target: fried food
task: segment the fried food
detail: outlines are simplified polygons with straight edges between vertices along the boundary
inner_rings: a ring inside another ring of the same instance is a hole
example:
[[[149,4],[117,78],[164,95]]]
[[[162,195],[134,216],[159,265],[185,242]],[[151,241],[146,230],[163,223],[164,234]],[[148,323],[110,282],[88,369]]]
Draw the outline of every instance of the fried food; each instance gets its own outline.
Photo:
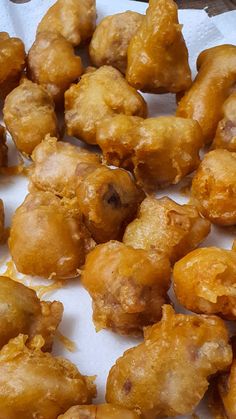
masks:
[[[201,217],[195,207],[191,205],[180,205],[169,198],[165,197],[158,199],[151,197],[147,197],[141,204],[137,218],[127,226],[123,239],[124,243],[137,249],[144,249],[148,251],[152,251],[163,252],[170,260],[173,263],[188,253],[199,245],[210,232],[210,223]]]
[[[222,106],[230,94],[236,82],[236,46],[232,45],[221,45],[203,51],[198,57],[197,62],[198,75],[190,88],[181,100],[177,109],[177,116],[191,118],[198,121],[202,129],[205,143],[211,143],[214,138],[218,122],[222,119],[223,115]]]
[[[167,292],[170,286],[170,266],[168,258],[164,255],[153,253],[140,249],[134,249],[117,241],[112,241],[98,246],[87,256],[85,265],[82,274],[82,282],[92,298],[93,302],[93,320],[97,331],[108,327],[117,333],[138,336],[143,333],[143,327],[157,322],[161,317],[161,306],[168,301]]]
[[[236,93],[232,93],[229,97],[225,102],[222,108],[223,116],[222,120],[218,124],[215,137],[212,146],[214,148],[220,148],[226,149],[230,151],[236,152]]]
[[[5,230],[4,226],[5,220],[4,205],[2,199],[0,199],[0,244],[2,244],[4,240],[5,236]]]
[[[120,407],[110,404],[101,404],[103,405],[72,406],[64,415],[60,415],[58,419],[122,419],[139,419],[140,415],[133,411]]]
[[[232,363],[232,352],[231,347],[228,343],[228,333],[223,321],[215,316],[196,316],[180,314],[176,314],[170,305],[164,305],[163,310],[163,316],[160,322],[145,330],[145,342],[127,351],[118,359],[110,371],[107,382],[106,399],[108,403],[113,403],[126,408],[139,409],[144,418],[154,419],[158,417],[191,414],[204,395],[208,387],[208,377],[227,368]]]
[[[111,169],[101,165],[90,172],[83,178],[78,187],[76,192],[78,205],[83,217],[85,224],[96,242],[101,243],[109,240],[121,238],[124,232],[126,226],[136,215],[139,205],[145,196],[141,189],[137,187],[133,179],[129,173],[122,169]],[[80,170],[80,164],[77,167],[77,174]],[[84,166],[82,162],[82,168],[84,171]]]
[[[7,166],[8,158],[7,154],[8,152],[8,148],[6,144],[6,133],[5,129],[1,124],[0,126],[0,168],[6,166]]]
[[[81,60],[79,56],[75,55],[73,47],[62,35],[51,32],[40,32],[28,53],[28,75],[31,80],[43,86],[53,98],[56,104],[61,104],[63,101],[65,91],[69,88],[70,84],[78,79],[82,73],[83,69]]]
[[[39,334],[43,336],[44,342],[42,350],[47,351],[51,350],[55,333],[62,317],[63,311],[63,304],[57,301],[50,302],[48,301],[40,301],[35,291],[18,282],[17,282],[7,277],[0,276],[0,306],[1,310],[0,325],[0,346],[1,348],[8,343],[11,338],[17,337],[19,333],[27,334],[30,339]]]
[[[206,154],[199,167],[192,181],[192,198],[200,213],[212,222],[221,225],[232,225],[236,224],[236,153],[232,153],[227,150],[216,149]]]
[[[51,134],[52,136],[56,136],[58,131],[56,114],[54,110],[54,103],[51,97],[45,89],[41,86],[24,78],[23,82],[8,95],[5,101],[3,111],[5,124],[13,139],[19,151],[20,151],[30,156],[34,149],[44,139],[47,134]]]
[[[65,117],[67,129],[67,133],[72,136],[78,137],[79,139],[91,144],[96,144],[96,133],[98,124],[104,119],[121,113],[127,115],[146,117],[147,111],[147,107],[146,103],[140,94],[135,89],[128,85],[125,79],[119,71],[110,66],[104,66],[95,71],[91,71],[83,75],[80,81],[77,85],[73,85],[65,92]]]
[[[235,353],[234,355],[234,359],[229,373],[222,374],[219,378],[218,381],[218,388],[220,396],[224,406],[225,412],[227,416],[228,419],[235,419],[236,415],[236,387],[235,382],[236,384],[236,364]]]
[[[94,33],[90,44],[89,51],[90,57],[92,62],[96,67],[100,67],[104,65],[110,65],[116,68],[125,74],[127,66],[127,52],[129,44],[133,36],[137,31],[141,24],[144,18],[144,16],[138,13],[131,11],[126,11],[125,13],[120,13],[105,17],[98,25]]]
[[[87,404],[91,402],[96,393],[95,385],[93,383],[93,378],[81,375],[74,364],[67,360],[61,357],[54,357],[50,354],[41,352],[41,348],[44,343],[42,336],[37,336],[30,346],[26,346],[27,336],[21,334],[4,346],[0,352],[0,404],[1,408],[0,417],[2,418],[15,419],[19,418],[30,419],[34,418],[47,419],[55,419],[73,405],[80,404]]]
[[[92,245],[92,241],[80,218],[79,214],[75,212],[75,208],[69,206],[69,203],[64,203],[57,197],[49,192],[39,192],[32,194],[28,194],[23,203],[16,211],[13,217],[9,240],[10,253],[18,271],[25,274],[46,277],[72,277],[77,276],[77,269],[84,263],[85,255]]]
[[[92,37],[96,24],[96,7],[95,0],[58,0],[46,13],[39,24],[37,30],[37,34],[44,32],[53,32],[61,35],[74,46],[78,46],[82,42],[86,41]]]
[[[137,89],[147,92],[154,93],[163,93],[170,92],[175,93],[184,91],[190,87],[191,83],[191,71],[188,62],[188,51],[182,33],[182,26],[178,21],[178,11],[177,6],[173,0],[150,0],[146,15],[140,27],[132,38],[128,48],[128,62],[126,76],[128,82]]]

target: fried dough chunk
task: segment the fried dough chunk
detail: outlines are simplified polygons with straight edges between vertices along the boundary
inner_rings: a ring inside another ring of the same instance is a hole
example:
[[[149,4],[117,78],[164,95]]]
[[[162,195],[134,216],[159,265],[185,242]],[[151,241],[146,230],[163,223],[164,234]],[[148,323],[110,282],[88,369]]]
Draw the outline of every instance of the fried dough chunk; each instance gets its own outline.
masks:
[[[201,53],[197,60],[197,64],[198,74],[191,87],[185,94],[179,103],[177,110],[177,116],[191,118],[198,121],[202,129],[205,143],[211,143],[214,138],[218,122],[222,119],[223,115],[222,107],[229,95],[236,82],[236,46],[232,45],[221,45],[206,50]]]
[[[146,103],[140,94],[133,88],[129,86],[122,74],[116,69],[110,66],[104,66],[94,71],[90,72],[83,75],[80,81],[77,85],[73,85],[65,92],[65,117],[67,129],[67,133],[72,136],[78,137],[79,139],[91,144],[96,144],[96,137],[97,125],[104,119],[120,113],[128,115],[132,115],[146,117],[147,111],[147,107]]]
[[[8,148],[6,144],[6,133],[5,129],[1,124],[0,126],[0,168],[3,167],[7,166],[8,158],[7,154],[8,152]]]
[[[191,205],[180,205],[169,198],[165,197],[158,199],[151,197],[147,197],[140,206],[138,217],[127,226],[123,239],[124,243],[137,249],[144,249],[148,251],[152,251],[163,252],[170,260],[173,263],[198,246],[210,232],[210,225],[209,221],[202,218],[195,207]]]
[[[232,225],[236,224],[236,153],[232,153],[227,150],[216,149],[206,154],[199,167],[192,181],[192,198],[200,213],[212,222],[221,225]]]
[[[184,91],[190,87],[191,83],[191,71],[188,62],[188,51],[182,33],[182,25],[179,24],[178,17],[178,11],[176,3],[172,0],[150,0],[146,15],[140,27],[132,38],[128,48],[128,63],[126,75],[127,81],[136,88],[145,92],[156,93],[163,93],[170,92],[175,93]]]
[[[53,32],[61,35],[74,46],[78,46],[82,42],[86,41],[92,37],[96,24],[96,5],[95,0],[59,0],[52,6],[51,6],[42,19],[37,28],[37,34],[44,32]]]
[[[132,38],[140,26],[144,18],[144,16],[136,12],[131,11],[127,11],[123,13],[120,13],[105,17],[98,25],[94,33],[90,44],[89,51],[90,57],[93,65],[100,67],[104,65],[110,65],[116,68],[125,74],[127,66],[127,53],[129,44]]]
[[[236,93],[232,93],[229,97],[225,102],[222,109],[223,114],[223,118],[221,120],[218,124],[216,134],[212,146],[214,148],[220,148],[226,149],[230,151],[236,152]]]
[[[83,71],[82,63],[80,57],[75,55],[73,47],[62,35],[51,32],[40,32],[28,53],[28,75],[31,80],[43,86],[53,98],[56,104],[61,104],[63,101],[65,91],[69,88],[70,84],[79,78]]]
[[[51,134],[52,136],[56,136],[58,131],[56,115],[54,109],[54,103],[51,97],[45,89],[41,86],[24,78],[23,82],[8,95],[5,101],[3,111],[5,124],[13,139],[19,151],[20,151],[30,156],[34,149],[44,139],[47,134]]]
[[[228,343],[228,333],[223,321],[215,316],[196,316],[180,314],[176,314],[170,305],[164,305],[163,310],[163,316],[160,322],[145,330],[145,342],[127,351],[118,359],[110,371],[107,382],[106,399],[108,403],[113,403],[126,408],[139,409],[145,419],[155,419],[159,417],[191,414],[203,397],[208,387],[208,377],[227,368],[232,363],[232,352],[231,347]]]
[[[0,404],[1,408],[0,417],[2,418],[15,419],[19,418],[30,419],[34,418],[47,419],[55,419],[73,405],[80,404],[87,404],[91,402],[96,393],[95,385],[93,383],[93,378],[81,375],[76,366],[64,358],[60,357],[54,357],[50,354],[41,352],[41,348],[44,343],[43,338],[38,335],[31,344],[30,347],[26,346],[27,336],[21,334],[4,346],[0,352]]]
[[[122,419],[139,419],[140,415],[133,411],[120,407],[110,404],[103,404],[101,405],[73,406],[63,415],[59,416],[58,419]]]
[[[236,368],[235,347],[234,349],[234,359],[230,369],[229,373],[225,373],[219,376],[218,381],[218,388],[219,394],[223,403],[224,408],[227,416],[223,416],[224,418],[227,417],[227,419],[235,419],[236,415]],[[235,342],[233,342],[233,346],[235,346]]]
[[[0,199],[0,243],[1,245],[4,241],[5,235],[5,227],[4,229],[5,220],[4,205],[2,199]]]
[[[90,237],[81,220],[79,214],[75,212],[75,208],[70,208],[68,203],[63,204],[61,200],[50,192],[36,192],[38,193],[28,194],[23,203],[16,211],[14,215],[10,232],[9,243],[10,252],[13,260],[19,272],[26,274],[47,277],[72,277],[77,275],[77,270],[84,262],[86,253],[92,244]]]
[[[110,329],[123,335],[131,335],[138,336],[143,333],[143,327],[157,322],[161,317],[161,307],[168,301],[167,292],[170,286],[170,266],[168,258],[163,255],[155,253],[147,252],[141,249],[135,249],[117,241],[109,241],[110,242],[98,246],[87,256],[85,265],[82,274],[82,282],[92,298],[93,302],[93,320],[97,331],[106,328]]]

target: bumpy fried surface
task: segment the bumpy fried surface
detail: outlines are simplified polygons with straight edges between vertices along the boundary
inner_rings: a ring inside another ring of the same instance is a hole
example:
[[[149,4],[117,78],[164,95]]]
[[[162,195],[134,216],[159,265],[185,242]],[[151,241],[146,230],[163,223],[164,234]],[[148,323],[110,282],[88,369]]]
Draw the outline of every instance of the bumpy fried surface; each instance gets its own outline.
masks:
[[[232,153],[227,150],[216,149],[206,154],[197,171],[193,179],[192,186],[192,193],[193,201],[203,215],[215,224],[224,225],[232,225],[236,224],[236,153]]]
[[[55,102],[59,103],[63,102],[64,93],[69,87],[71,83],[79,78],[83,71],[82,64],[80,57],[75,55],[73,47],[62,35],[51,32],[41,32],[37,37],[28,54],[28,73],[31,80],[43,86],[51,95]]]
[[[46,134],[57,135],[57,119],[54,110],[54,103],[51,97],[43,87],[26,79],[8,95],[5,101],[3,111],[5,124],[19,150],[29,155],[33,152],[34,148],[45,138]]]
[[[26,274],[47,277],[54,275],[57,277],[71,277],[76,276],[77,270],[84,262],[86,252],[91,244],[91,240],[78,214],[74,214],[74,209],[63,203],[60,199],[49,192],[39,192],[28,195],[23,203],[16,211],[13,217],[9,240],[9,246],[12,258],[19,272]]]
[[[236,46],[232,45],[221,45],[203,51],[199,56],[197,62],[198,74],[193,84],[183,97],[178,106],[177,113],[178,116],[194,119],[198,121],[202,129],[205,143],[211,143],[214,138],[218,122],[223,117],[222,108],[223,104],[229,95],[236,81]]]
[[[52,32],[60,34],[76,47],[82,42],[88,40],[92,36],[96,23],[96,7],[95,0],[58,0],[46,13],[39,24],[37,30],[37,34],[41,32]]]
[[[6,144],[6,136],[5,129],[1,124],[0,127],[0,167],[3,167],[7,165],[8,158],[7,156],[8,148]]]
[[[186,90],[191,84],[191,73],[188,61],[188,51],[182,33],[182,27],[178,21],[178,12],[176,4],[173,0],[150,0],[146,15],[140,27],[132,38],[128,48],[128,63],[126,76],[129,83],[136,88],[146,92],[153,92],[157,93],[172,92],[174,93]]]
[[[45,342],[43,346],[43,351],[50,351],[52,347],[54,336],[57,328],[61,320],[63,312],[63,304],[57,301],[52,302],[40,301],[37,296],[34,290],[27,287],[20,283],[10,279],[11,278],[0,276],[0,309],[1,313],[0,322],[0,347],[4,346],[12,338],[16,337],[20,333],[27,334],[31,340],[36,335],[41,334]]]
[[[83,215],[84,221],[92,236],[97,243],[101,243],[113,239],[118,239],[122,237],[126,226],[136,215],[139,205],[146,195],[137,187],[134,181],[129,173],[122,169],[111,169],[105,166],[100,166],[84,177],[76,191],[79,208]],[[80,165],[77,165],[77,173],[80,169]]]
[[[127,409],[110,404],[105,404],[101,405],[74,406],[67,411],[64,415],[60,415],[58,419],[122,419],[139,419],[140,415],[139,414]]]
[[[143,327],[154,323],[161,319],[161,308],[163,304],[167,302],[167,294],[170,284],[170,266],[168,257],[154,253],[147,252],[141,249],[134,249],[117,241],[112,241],[98,246],[87,256],[82,276],[82,283],[91,295],[93,302],[93,318],[97,331],[105,328],[109,328],[121,334],[140,335],[143,331]]]
[[[107,402],[114,403],[123,407],[139,409],[145,419],[154,419],[165,416],[173,416],[192,413],[195,408],[202,398],[208,387],[208,377],[218,371],[225,370],[232,361],[232,351],[228,341],[228,333],[223,321],[215,316],[195,316],[176,314],[171,306],[164,306],[162,321],[145,330],[145,342],[125,352],[112,368],[108,376],[106,398]]]
[[[214,148],[222,148],[231,151],[236,152],[236,93],[232,93],[229,97],[225,102],[222,109],[223,113],[223,118],[218,124],[216,134],[212,146]]]
[[[95,387],[92,383],[93,379],[80,374],[75,365],[63,358],[59,357],[53,357],[48,353],[43,353],[40,349],[43,343],[43,338],[39,335],[29,349],[25,344],[27,337],[26,335],[19,335],[17,338],[13,339],[6,345],[2,349],[0,353],[0,404],[1,408],[0,417],[2,418],[15,419],[19,418],[30,419],[34,418],[47,419],[55,419],[73,405],[90,403],[96,392]]]
[[[4,224],[5,222],[4,205],[2,199],[0,199],[0,245],[3,242],[5,234]]]
[[[163,253],[169,257],[171,262],[173,263],[198,246],[210,232],[210,222],[200,217],[195,207],[191,205],[179,205],[168,197],[164,197],[160,199],[156,199],[148,196],[141,204],[137,218],[127,226],[123,239],[124,243],[135,248],[141,248],[150,251],[156,250]]]
[[[218,382],[218,388],[225,410],[228,419],[235,419],[236,415],[236,359],[234,359],[229,374],[224,374],[219,377]]]
[[[116,69],[110,66],[104,66],[96,70],[83,75],[79,83],[70,87],[70,88],[65,94],[65,116],[68,134],[76,137],[90,144],[96,144],[96,135],[97,125],[104,119],[120,113],[145,117],[147,113],[147,107],[145,102],[141,95],[133,88],[129,86],[122,74]]]
[[[89,49],[90,57],[93,64],[97,67],[105,65],[110,65],[125,73],[127,66],[127,51],[131,39],[141,24],[144,18],[141,14],[131,11],[127,11],[125,12],[105,17],[99,24],[96,29],[92,38]]]

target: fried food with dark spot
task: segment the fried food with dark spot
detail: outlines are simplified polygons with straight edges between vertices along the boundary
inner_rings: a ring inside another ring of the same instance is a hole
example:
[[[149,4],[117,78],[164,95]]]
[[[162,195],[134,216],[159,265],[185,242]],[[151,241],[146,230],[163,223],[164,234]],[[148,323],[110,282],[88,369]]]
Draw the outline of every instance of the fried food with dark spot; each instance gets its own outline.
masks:
[[[58,419],[122,419],[139,419],[140,415],[134,411],[133,411],[120,407],[110,404],[104,404],[100,405],[94,405],[74,406],[69,409],[65,414],[58,417]]]
[[[6,132],[5,128],[1,125],[0,126],[0,168],[3,167],[7,166],[8,160],[8,148],[6,144]]]
[[[224,103],[222,109],[223,117],[218,124],[215,137],[212,146],[214,148],[226,149],[233,152],[236,152],[236,93],[232,93],[229,97]]]

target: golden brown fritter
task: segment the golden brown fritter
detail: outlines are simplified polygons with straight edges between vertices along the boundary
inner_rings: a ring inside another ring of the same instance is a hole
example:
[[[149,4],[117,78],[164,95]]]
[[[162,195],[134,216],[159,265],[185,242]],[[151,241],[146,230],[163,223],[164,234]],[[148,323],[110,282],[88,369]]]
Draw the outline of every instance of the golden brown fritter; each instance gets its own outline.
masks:
[[[223,117],[222,106],[229,95],[236,82],[236,46],[232,45],[221,45],[203,51],[198,57],[197,62],[198,74],[192,85],[179,103],[177,110],[177,116],[191,118],[198,121],[202,129],[205,143],[210,143],[213,141],[219,120]]]
[[[51,97],[45,89],[41,86],[26,79],[24,79],[21,84],[10,93],[5,100],[3,112],[5,124],[13,139],[19,151],[20,151],[30,156],[34,149],[44,138],[47,134],[51,134],[53,136],[57,136],[57,120],[54,108],[54,103]]]
[[[232,153],[227,150],[216,149],[206,154],[199,167],[192,181],[192,196],[194,204],[196,205],[201,214],[202,214],[212,222],[221,225],[232,225],[236,224],[236,153]]]
[[[96,7],[95,0],[57,0],[56,2],[46,13],[39,24],[37,30],[37,34],[44,32],[52,32],[60,34],[69,41],[72,45],[77,46],[81,43],[90,39],[94,31],[96,23]]]
[[[120,72],[116,69],[110,66],[104,66],[94,71],[90,71],[82,76],[80,82],[76,85],[72,85],[69,90],[65,92],[65,117],[68,134],[79,138],[79,139],[91,144],[96,144],[96,133],[98,124],[104,119],[122,113],[122,114],[146,117],[147,111],[147,106],[143,98],[135,89],[130,86]]]
[[[136,88],[146,92],[161,93],[170,92],[174,93],[184,91],[191,86],[191,73],[188,61],[188,51],[182,33],[182,26],[178,21],[178,11],[176,3],[172,0],[150,0],[146,15],[140,27],[132,38],[128,48],[128,63],[126,77],[129,83]]]
[[[42,337],[38,335],[28,348],[26,345],[27,336],[21,334],[4,346],[0,352],[0,418],[16,419],[20,418],[29,419],[35,418],[46,419],[55,419],[73,405],[90,403],[96,392],[92,377],[82,376],[74,364],[67,360],[61,357],[54,357],[50,354],[41,352],[41,348],[44,342]]]
[[[145,341],[136,347],[126,351],[122,357],[118,359],[110,371],[107,382],[106,401],[131,409],[140,409],[144,419],[154,419],[165,416],[175,416],[193,413],[195,408],[203,397],[208,387],[208,377],[227,368],[232,363],[232,352],[231,347],[228,343],[228,333],[223,321],[215,316],[196,316],[180,314],[176,314],[171,306],[165,305],[163,309],[163,316],[161,321],[153,326],[145,329]]]
[[[227,419],[235,419],[236,415],[236,359],[234,358],[231,368],[229,373],[226,373],[221,375],[218,380],[218,388],[221,399],[223,403]]]
[[[142,23],[144,16],[138,13],[131,11],[125,11],[127,12],[115,14],[111,16],[106,16],[98,25],[94,33],[90,44],[89,51],[90,57],[93,65],[100,67],[104,65],[110,65],[125,73],[127,66],[127,52],[130,41],[133,36]]]
[[[1,124],[0,126],[0,168],[6,166],[7,166],[8,158],[7,154],[8,152],[8,148],[6,144],[6,133],[5,129]]]
[[[97,331],[105,328],[109,328],[118,333],[137,336],[143,333],[143,327],[157,322],[161,317],[161,307],[168,301],[167,292],[170,286],[170,265],[167,256],[155,253],[147,252],[141,249],[135,249],[117,241],[109,241],[109,242],[98,246],[87,256],[86,261],[82,275],[82,282],[92,298],[93,302],[93,320]]]
[[[210,223],[201,217],[195,207],[191,205],[180,205],[169,198],[165,197],[158,199],[151,197],[147,197],[141,204],[137,218],[127,226],[123,239],[124,243],[135,248],[144,249],[148,251],[153,251],[162,252],[169,257],[171,263],[173,263],[198,246],[210,232]]]
[[[5,220],[4,205],[2,199],[0,199],[0,243],[1,245],[4,241],[5,235],[5,227],[4,229]]]
[[[140,415],[133,411],[120,407],[110,404],[104,404],[100,405],[75,406],[74,406],[69,409],[64,415],[60,415],[58,419],[122,419],[139,419]]]
[[[23,203],[16,211],[13,217],[9,240],[10,253],[18,271],[26,274],[47,277],[73,277],[77,275],[77,270],[84,262],[86,253],[92,245],[92,242],[87,231],[75,209],[71,207],[69,203],[64,203],[57,197],[49,192],[38,192],[27,195]]]
[[[223,116],[222,120],[218,124],[215,137],[212,146],[214,148],[222,148],[231,151],[236,152],[236,93],[232,93],[229,97],[225,102],[222,108]]]

